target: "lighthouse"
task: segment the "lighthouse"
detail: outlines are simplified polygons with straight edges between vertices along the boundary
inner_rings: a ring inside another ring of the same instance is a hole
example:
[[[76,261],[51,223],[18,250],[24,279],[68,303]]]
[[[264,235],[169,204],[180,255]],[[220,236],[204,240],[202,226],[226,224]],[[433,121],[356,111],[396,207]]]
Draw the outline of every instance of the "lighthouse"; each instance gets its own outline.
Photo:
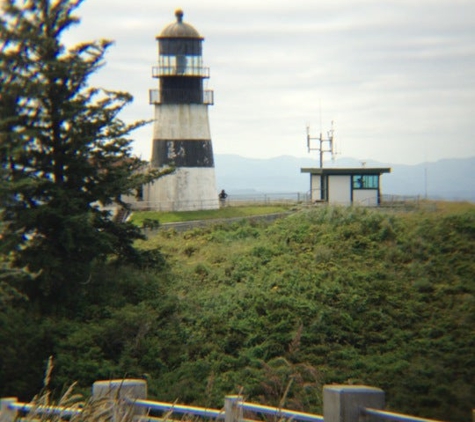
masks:
[[[150,102],[154,107],[154,119],[151,167],[159,169],[174,168],[173,172],[162,177],[145,187],[144,193],[151,208],[166,211],[182,211],[220,208],[219,204],[216,183],[213,152],[207,107],[214,104],[213,91],[204,89],[204,83],[209,77],[209,68],[203,67],[202,60],[202,43],[204,39],[193,26],[183,21],[183,10],[175,10],[176,21],[166,26],[156,38],[158,42],[158,66],[152,67],[152,76],[158,79],[158,89],[150,90]]]

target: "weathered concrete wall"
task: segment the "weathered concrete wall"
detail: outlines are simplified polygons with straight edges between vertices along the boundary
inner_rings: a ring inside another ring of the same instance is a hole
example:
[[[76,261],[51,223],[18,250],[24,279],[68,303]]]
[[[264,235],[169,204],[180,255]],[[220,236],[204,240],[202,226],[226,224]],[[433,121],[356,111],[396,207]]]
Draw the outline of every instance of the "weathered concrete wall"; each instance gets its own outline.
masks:
[[[153,139],[174,139],[179,140],[194,139],[211,140],[207,105],[199,104],[163,104],[155,107],[155,121]]]
[[[150,208],[163,211],[181,211],[207,209],[215,209],[219,208],[218,193],[216,187],[215,173],[214,168],[178,168],[174,173],[163,177],[144,187],[144,199],[148,204]]]

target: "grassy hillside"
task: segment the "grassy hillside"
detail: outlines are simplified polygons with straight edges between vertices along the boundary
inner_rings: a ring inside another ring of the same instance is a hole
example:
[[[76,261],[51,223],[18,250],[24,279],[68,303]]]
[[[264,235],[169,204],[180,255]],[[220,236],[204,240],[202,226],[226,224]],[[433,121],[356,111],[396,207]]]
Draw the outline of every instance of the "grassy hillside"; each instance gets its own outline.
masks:
[[[389,405],[394,409],[452,420],[468,416],[474,398],[475,291],[473,250],[475,237],[475,214],[471,206],[439,206],[439,212],[396,215],[361,209],[327,208],[300,212],[268,226],[244,222],[176,234],[164,232],[142,245],[149,248],[160,247],[167,257],[174,289],[179,301],[177,316],[181,330],[185,332],[180,351],[182,362],[173,371],[162,373],[160,395],[220,403],[224,392],[234,392],[241,387],[253,399],[278,404],[291,382],[286,404],[297,408],[319,410],[321,405],[321,386],[326,383],[363,383],[380,387],[387,391]]]
[[[205,406],[222,407],[224,395],[242,392],[248,399],[320,414],[322,385],[329,383],[366,384],[385,389],[390,409],[450,421],[467,421],[475,404],[475,280],[475,210],[472,204],[438,204],[436,211],[403,213],[355,208],[317,208],[300,211],[271,223],[242,220],[236,223],[216,225],[178,233],[171,230],[161,231],[140,245],[150,259],[139,269],[111,266],[98,268],[91,278],[88,296],[80,298],[83,312],[73,320],[38,316],[35,311],[16,303],[0,314],[4,329],[0,331],[0,395],[28,395],[40,380],[41,364],[51,353],[56,358],[56,388],[76,380],[87,391],[94,380],[131,376],[147,376],[150,397]]]

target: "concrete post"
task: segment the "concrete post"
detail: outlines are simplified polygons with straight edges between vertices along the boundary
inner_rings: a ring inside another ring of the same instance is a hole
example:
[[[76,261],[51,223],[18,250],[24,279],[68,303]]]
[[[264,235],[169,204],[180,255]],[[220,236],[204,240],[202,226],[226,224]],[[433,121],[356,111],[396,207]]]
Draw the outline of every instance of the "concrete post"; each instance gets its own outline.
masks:
[[[17,411],[9,408],[9,405],[18,401],[19,400],[15,397],[12,397],[8,398],[4,398],[0,399],[0,422],[12,422],[16,419],[17,415]]]
[[[96,381],[92,387],[92,400],[96,402],[104,401],[103,409],[109,409],[111,421],[122,420],[124,415],[131,416],[140,416],[147,413],[147,409],[131,405],[129,401],[134,401],[138,399],[147,399],[147,384],[145,380],[139,379],[125,379],[119,380]]]
[[[385,395],[383,390],[377,388],[366,386],[334,385],[324,386],[323,397],[323,414],[325,422],[359,422],[362,407],[366,407],[376,409],[383,409],[385,404]]]
[[[225,422],[241,422],[243,419],[243,411],[241,405],[243,400],[241,396],[235,395],[225,396],[225,404],[224,408],[225,412]]]

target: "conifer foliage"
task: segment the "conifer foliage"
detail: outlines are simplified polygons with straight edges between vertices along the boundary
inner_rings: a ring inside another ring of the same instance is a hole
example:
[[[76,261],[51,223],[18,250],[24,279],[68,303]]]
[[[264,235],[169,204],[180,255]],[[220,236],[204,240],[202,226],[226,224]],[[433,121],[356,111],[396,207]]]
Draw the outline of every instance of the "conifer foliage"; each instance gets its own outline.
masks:
[[[130,94],[93,88],[88,85],[88,78],[104,64],[104,54],[112,42],[106,40],[94,41],[68,47],[62,42],[62,34],[80,20],[73,14],[82,0],[6,0],[1,4],[0,33],[0,141],[1,181],[0,194],[3,225],[1,252],[13,258],[16,265],[39,274],[28,286],[30,297],[62,301],[72,299],[88,281],[92,263],[111,254],[123,258],[135,254],[132,242],[142,234],[131,224],[113,221],[104,207],[116,203],[123,205],[121,195],[134,193],[141,185],[158,177],[157,173],[140,171],[146,163],[132,156],[130,132],[146,123],[142,121],[127,124],[117,116],[132,99]]]

